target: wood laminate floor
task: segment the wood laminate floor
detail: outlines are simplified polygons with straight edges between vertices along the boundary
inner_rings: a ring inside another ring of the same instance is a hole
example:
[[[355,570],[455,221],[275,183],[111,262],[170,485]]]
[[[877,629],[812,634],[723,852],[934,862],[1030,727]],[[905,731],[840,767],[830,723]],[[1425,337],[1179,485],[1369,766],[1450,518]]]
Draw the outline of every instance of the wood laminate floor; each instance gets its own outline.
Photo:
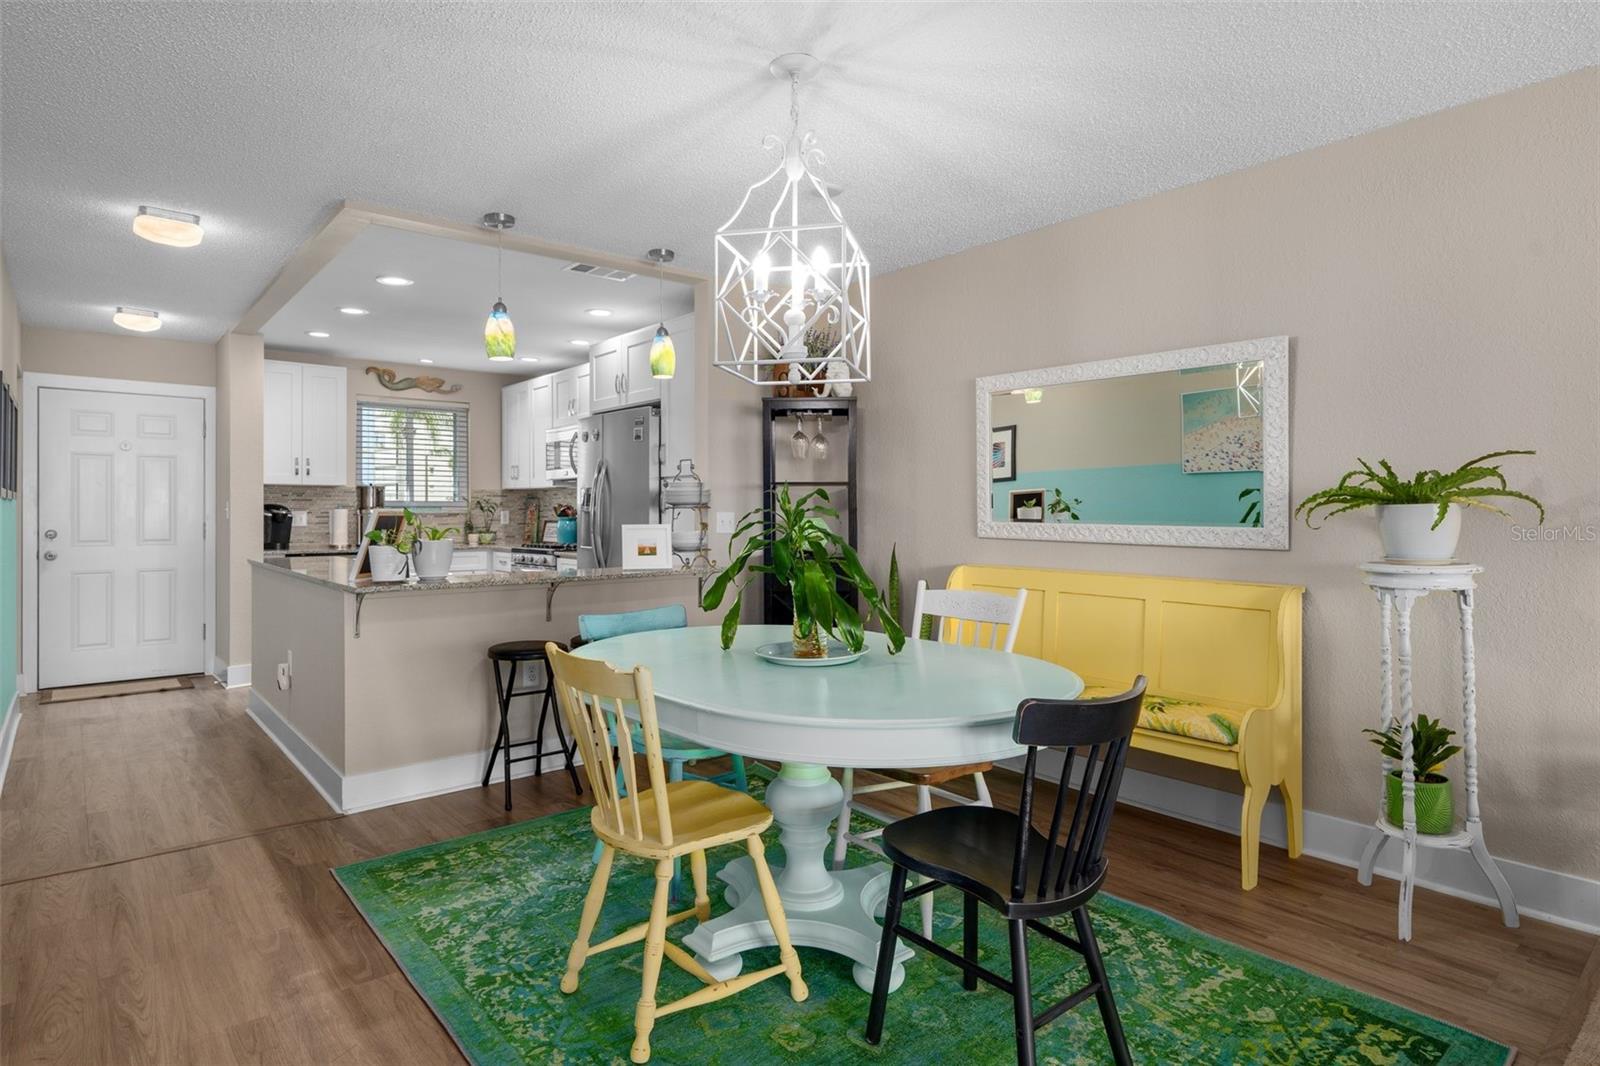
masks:
[[[331,867],[570,808],[576,803],[563,774],[514,783],[515,812],[501,811],[498,790],[470,790],[352,816],[336,816],[245,714],[243,692],[205,688],[24,708],[9,776],[0,799],[0,1063],[143,1063],[206,1066],[228,1063],[383,1064],[460,1063],[458,1051],[328,873]],[[1125,807],[1113,823],[1109,890],[1247,947],[1517,1046],[1521,1063],[1560,1063],[1600,979],[1596,938],[1532,920],[1506,931],[1494,910],[1427,891],[1418,892],[1414,943],[1394,940],[1396,885],[1388,880],[1362,890],[1350,869],[1265,848],[1259,888],[1248,894],[1237,889],[1237,838]],[[1013,800],[1016,778],[1000,772],[992,783],[998,804]],[[1008,1038],[1009,1017],[996,1017],[997,1039]]]

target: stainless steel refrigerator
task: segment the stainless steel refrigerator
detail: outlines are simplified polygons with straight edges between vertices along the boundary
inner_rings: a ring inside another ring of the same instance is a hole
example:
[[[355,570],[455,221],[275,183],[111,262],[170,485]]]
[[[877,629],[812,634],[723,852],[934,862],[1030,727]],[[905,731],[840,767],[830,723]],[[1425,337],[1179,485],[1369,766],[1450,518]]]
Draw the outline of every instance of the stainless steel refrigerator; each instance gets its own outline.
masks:
[[[578,566],[585,568],[619,566],[621,558],[621,526],[625,524],[657,524],[660,520],[660,423],[658,407],[650,406],[607,412],[581,420],[577,436],[576,459],[578,494]]]

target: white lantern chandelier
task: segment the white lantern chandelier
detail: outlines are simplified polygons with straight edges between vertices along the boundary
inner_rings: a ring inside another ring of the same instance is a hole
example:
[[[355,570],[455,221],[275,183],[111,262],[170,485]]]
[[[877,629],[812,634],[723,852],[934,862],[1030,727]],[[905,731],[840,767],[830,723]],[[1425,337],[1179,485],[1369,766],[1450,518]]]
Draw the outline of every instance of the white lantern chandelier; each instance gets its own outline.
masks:
[[[769,134],[763,146],[783,150],[778,167],[748,189],[736,213],[716,233],[717,322],[714,364],[757,386],[870,381],[869,264],[822,181],[812,169],[826,164],[811,132],[799,132],[798,85],[816,72],[821,63],[804,52],[779,55],[769,67],[774,77],[788,79],[791,91],[791,130],[786,140]]]

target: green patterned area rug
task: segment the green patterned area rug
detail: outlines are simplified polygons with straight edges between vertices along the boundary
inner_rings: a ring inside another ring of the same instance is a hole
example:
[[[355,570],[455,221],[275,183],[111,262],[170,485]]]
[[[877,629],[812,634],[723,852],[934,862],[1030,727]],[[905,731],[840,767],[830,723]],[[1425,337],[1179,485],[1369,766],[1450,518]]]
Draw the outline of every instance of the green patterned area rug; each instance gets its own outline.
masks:
[[[470,1060],[479,1066],[527,1063],[627,1063],[641,974],[641,947],[624,947],[589,960],[576,994],[564,996],[558,987],[591,873],[589,811],[583,808],[339,868],[337,879]],[[1091,906],[1132,1052],[1146,1066],[1255,1064],[1502,1066],[1511,1058],[1507,1047],[1211,937],[1147,908],[1104,895]],[[957,969],[920,953],[906,966],[906,982],[890,999],[883,1044],[874,1049],[862,1039],[869,997],[853,983],[850,962],[827,951],[800,949],[810,999],[796,1005],[782,979],[764,982],[728,999],[661,1019],[651,1033],[654,1064],[1014,1063],[1010,998],[986,985],[965,993]],[[1093,1000],[1039,1032],[1039,1061],[1080,1066],[1111,1062]],[[653,885],[649,863],[618,856],[596,940],[644,919]],[[1033,937],[1030,960],[1037,1002],[1054,1002],[1087,980],[1078,955]],[[983,909],[981,956],[990,969],[1009,970],[1004,925]],[[936,894],[936,940],[959,947],[960,900],[945,889]],[[701,985],[669,963],[663,967],[658,999],[664,1003]],[[713,913],[722,911],[714,870],[743,850],[730,847],[711,853]],[[776,949],[752,953],[745,969],[776,964]],[[782,859],[773,833],[768,855]],[[680,941],[686,924],[668,932]],[[851,862],[875,861],[862,851]]]

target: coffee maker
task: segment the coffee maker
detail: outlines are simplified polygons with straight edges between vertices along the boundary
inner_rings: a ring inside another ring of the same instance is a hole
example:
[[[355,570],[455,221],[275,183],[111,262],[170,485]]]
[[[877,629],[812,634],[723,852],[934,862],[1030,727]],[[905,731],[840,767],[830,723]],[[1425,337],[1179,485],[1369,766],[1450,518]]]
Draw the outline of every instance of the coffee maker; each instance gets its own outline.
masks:
[[[287,550],[290,544],[293,515],[289,508],[281,504],[267,503],[264,507],[264,550]]]

